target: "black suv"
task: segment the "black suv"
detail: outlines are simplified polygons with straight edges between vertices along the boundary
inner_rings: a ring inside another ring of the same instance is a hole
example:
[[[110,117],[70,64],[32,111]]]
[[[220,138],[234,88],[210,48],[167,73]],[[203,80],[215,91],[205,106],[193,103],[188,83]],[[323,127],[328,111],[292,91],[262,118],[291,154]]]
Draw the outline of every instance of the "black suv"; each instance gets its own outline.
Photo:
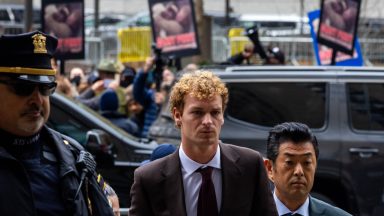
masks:
[[[229,101],[221,134],[221,141],[254,149],[265,155],[266,151],[266,140],[269,130],[276,124],[288,121],[303,122],[311,128],[319,140],[320,155],[312,195],[342,208],[355,215],[384,215],[384,69],[366,68],[312,67],[251,67],[233,67],[220,70],[214,70],[226,84],[229,90]],[[150,130],[150,136],[161,142],[168,142],[179,144],[179,131],[175,129],[169,110],[163,109],[162,113]]]
[[[94,155],[97,163],[98,172],[102,174],[104,178],[115,190],[119,197],[120,207],[128,207],[130,203],[130,199],[129,195],[131,186],[133,182],[133,173],[143,160],[149,159],[152,150],[157,147],[157,143],[139,139],[132,136],[114,125],[109,121],[84,105],[59,94],[55,93],[50,97],[51,109],[51,113],[47,125],[54,129],[75,139]]]

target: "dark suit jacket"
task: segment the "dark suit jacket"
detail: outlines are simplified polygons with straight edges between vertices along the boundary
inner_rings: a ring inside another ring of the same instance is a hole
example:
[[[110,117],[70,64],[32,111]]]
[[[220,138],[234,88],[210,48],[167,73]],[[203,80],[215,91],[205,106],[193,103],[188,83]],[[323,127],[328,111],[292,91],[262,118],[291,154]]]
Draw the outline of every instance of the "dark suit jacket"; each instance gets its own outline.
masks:
[[[255,216],[277,216],[277,212],[272,194],[268,186],[268,181],[262,158],[258,152],[249,149],[227,144],[220,144],[221,154],[222,180],[222,203],[220,211],[220,216],[246,216],[250,215]],[[131,190],[131,199],[130,216],[148,216],[155,215],[186,216],[181,165],[178,151],[164,158],[152,162],[135,170],[134,181]]]
[[[310,196],[309,211],[309,215],[312,216],[350,216],[352,215],[339,208],[333,206],[329,204],[317,199]]]

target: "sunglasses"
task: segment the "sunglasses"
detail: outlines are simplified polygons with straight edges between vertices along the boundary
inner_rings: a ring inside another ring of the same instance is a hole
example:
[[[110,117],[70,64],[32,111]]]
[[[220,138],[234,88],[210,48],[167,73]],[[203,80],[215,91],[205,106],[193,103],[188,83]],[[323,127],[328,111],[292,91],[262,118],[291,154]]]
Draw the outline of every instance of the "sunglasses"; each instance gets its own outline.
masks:
[[[52,95],[55,91],[57,84],[55,83],[39,84],[27,82],[12,80],[0,80],[0,83],[3,84],[7,85],[11,88],[12,92],[19,96],[30,96],[35,90],[37,86],[40,93],[40,94],[44,96],[48,96]]]

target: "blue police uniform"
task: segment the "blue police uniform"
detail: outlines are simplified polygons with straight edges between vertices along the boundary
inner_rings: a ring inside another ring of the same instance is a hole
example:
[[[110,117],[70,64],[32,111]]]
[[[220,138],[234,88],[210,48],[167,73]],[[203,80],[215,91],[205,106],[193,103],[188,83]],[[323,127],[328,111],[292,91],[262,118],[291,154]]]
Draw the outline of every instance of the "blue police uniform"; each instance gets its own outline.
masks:
[[[7,132],[5,127],[0,129],[0,215],[25,215],[29,216],[44,215],[74,215],[78,216],[97,215],[114,215],[104,192],[104,188],[99,184],[94,170],[90,170],[86,182],[77,196],[76,192],[80,186],[80,177],[83,172],[76,167],[79,155],[83,148],[78,142],[44,126],[37,133],[29,137],[20,137]],[[47,96],[53,92],[56,85],[55,80],[55,72],[52,68],[50,61],[57,46],[57,39],[37,31],[19,35],[4,35],[0,37],[0,76],[8,76],[10,79],[25,83],[25,86],[14,86],[14,93],[20,96],[29,95],[28,91],[36,89],[35,84],[45,85],[38,88],[42,95]]]

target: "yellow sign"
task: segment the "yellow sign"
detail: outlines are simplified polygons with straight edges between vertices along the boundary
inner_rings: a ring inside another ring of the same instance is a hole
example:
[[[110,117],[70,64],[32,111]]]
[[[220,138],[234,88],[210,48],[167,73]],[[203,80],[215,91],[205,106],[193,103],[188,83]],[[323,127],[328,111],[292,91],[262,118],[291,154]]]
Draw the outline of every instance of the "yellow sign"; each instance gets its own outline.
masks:
[[[129,62],[142,62],[146,60],[146,58],[151,56],[151,51],[152,35],[150,27],[128,27],[130,28],[118,29],[118,37],[120,44],[118,56],[120,62],[124,63]]]

